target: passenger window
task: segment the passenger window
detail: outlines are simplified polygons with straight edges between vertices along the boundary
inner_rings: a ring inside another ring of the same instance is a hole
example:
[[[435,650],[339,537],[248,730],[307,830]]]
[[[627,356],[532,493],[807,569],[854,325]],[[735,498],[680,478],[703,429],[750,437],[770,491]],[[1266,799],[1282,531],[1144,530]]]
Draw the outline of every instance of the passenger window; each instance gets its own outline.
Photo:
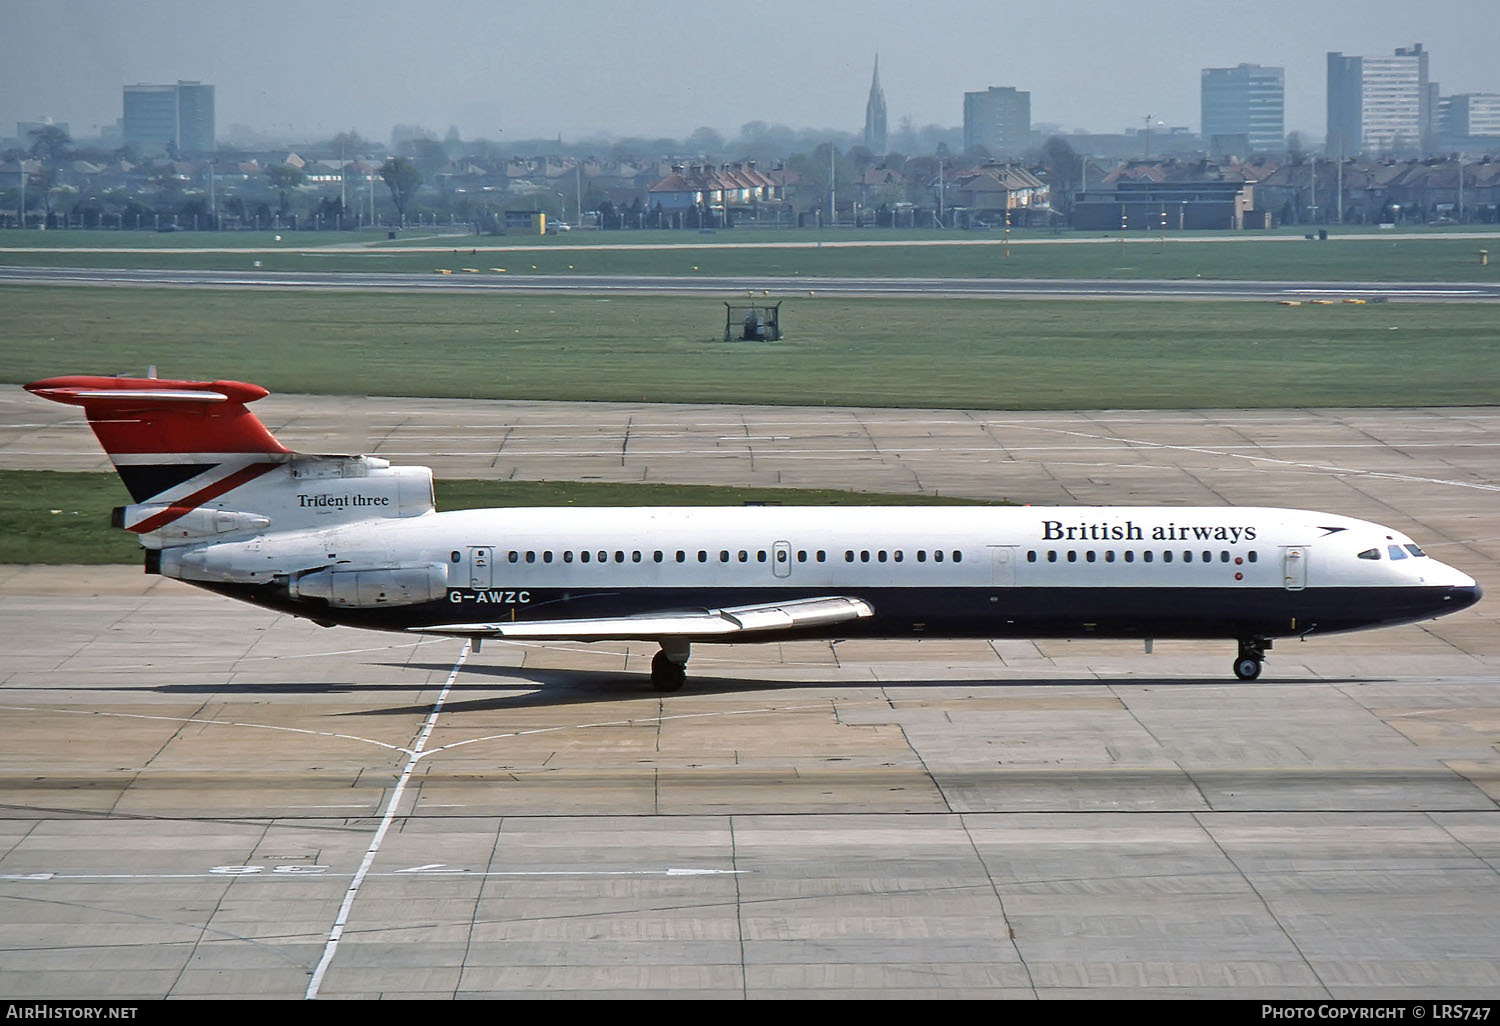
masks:
[[[1047,561],[1054,564],[1057,560],[1057,552],[1054,550],[1049,550],[1047,554]]]
[[[1135,554],[1133,550],[1128,550],[1124,552],[1124,561],[1128,563],[1133,563],[1135,559]]]
[[[926,550],[918,550],[916,555],[918,563],[922,563],[926,562],[927,556]]]
[[[602,563],[608,563],[608,552],[600,550],[597,554],[597,562]]]
[[[1207,563],[1212,562],[1212,553],[1205,549],[1201,554],[1202,562]]]
[[[807,562],[808,553],[804,550],[799,550],[797,554],[797,560],[799,563],[803,563]]]
[[[570,549],[563,552],[563,562],[571,564],[573,561],[573,553]]]
[[[846,550],[844,556],[846,563],[850,563],[854,562],[854,554],[853,550]]]
[[[1077,552],[1074,550],[1069,550],[1067,554],[1067,562],[1072,563],[1077,562]]]
[[[1150,550],[1143,551],[1143,561],[1147,563],[1153,562],[1154,558],[1154,553]]]
[[[887,554],[886,550],[879,550],[877,553],[877,561],[883,563],[887,561]]]
[[[1112,550],[1106,550],[1105,555],[1105,562],[1110,563],[1115,562],[1115,552]]]
[[[544,550],[542,557],[543,563],[550,564],[553,558],[553,554],[551,550]]]
[[[1172,562],[1173,558],[1173,553],[1169,550],[1163,552],[1163,557],[1162,561],[1166,563]]]
[[[642,560],[642,553],[639,551],[632,551],[632,562],[636,563],[640,563]]]
[[[1248,553],[1247,558],[1248,562],[1254,563],[1258,561],[1258,553],[1256,550],[1252,550]]]
[[[664,556],[663,552],[660,550],[654,550],[653,557],[654,562],[659,563],[663,562]]]
[[[519,553],[515,550],[510,550],[508,554],[508,561],[511,563],[516,563],[519,559]]]
[[[1191,563],[1193,559],[1192,551],[1183,551],[1183,562]]]
[[[904,555],[902,550],[896,550],[893,554],[894,561],[899,563],[903,561]]]
[[[748,555],[746,550],[738,550],[738,560],[740,563],[744,563],[748,561]]]
[[[590,562],[590,553],[588,550],[584,550],[579,553],[579,558],[582,563],[586,563]]]
[[[1357,558],[1367,560],[1380,560],[1380,554],[1378,548],[1372,548],[1363,551],[1357,554]]]
[[[723,564],[730,562],[730,554],[728,550],[721,550],[719,554],[719,562]]]
[[[818,550],[816,554],[816,560],[818,563],[822,563],[826,561],[826,552],[823,550]]]
[[[529,563],[535,563],[536,559],[536,555],[534,551],[527,551],[525,555],[525,562]]]
[[[704,550],[698,550],[698,561],[701,563],[706,563],[708,558],[708,553]]]
[[[683,550],[677,550],[675,556],[676,562],[680,564],[685,562],[686,555]]]
[[[958,563],[962,561],[962,553],[959,549],[952,552],[952,562]]]
[[[1037,554],[1035,550],[1030,550],[1027,554],[1027,561],[1030,563],[1035,563],[1037,560]]]
[[[1092,563],[1096,561],[1096,553],[1092,550],[1088,550],[1085,557],[1087,562]]]
[[[860,555],[860,561],[867,564],[870,560],[870,554],[868,550],[861,550]]]
[[[623,563],[625,559],[624,552],[621,550],[617,550],[614,555],[616,563]]]

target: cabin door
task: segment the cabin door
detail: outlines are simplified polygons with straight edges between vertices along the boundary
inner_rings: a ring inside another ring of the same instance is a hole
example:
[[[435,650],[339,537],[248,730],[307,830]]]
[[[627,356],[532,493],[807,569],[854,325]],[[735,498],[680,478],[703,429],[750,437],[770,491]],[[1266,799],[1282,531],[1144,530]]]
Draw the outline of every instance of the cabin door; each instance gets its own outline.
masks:
[[[1307,582],[1307,546],[1288,546],[1283,549],[1284,579],[1284,587],[1288,590],[1295,591],[1305,589]]]
[[[470,581],[470,589],[488,589],[493,585],[492,571],[492,549],[488,547],[472,547],[469,549]]]
[[[773,544],[772,569],[774,576],[781,578],[786,578],[790,576],[792,563],[790,543],[786,541],[778,541]]]
[[[991,555],[992,571],[992,584],[997,587],[1011,588],[1015,586],[1015,558],[1016,546],[992,545],[988,547]]]

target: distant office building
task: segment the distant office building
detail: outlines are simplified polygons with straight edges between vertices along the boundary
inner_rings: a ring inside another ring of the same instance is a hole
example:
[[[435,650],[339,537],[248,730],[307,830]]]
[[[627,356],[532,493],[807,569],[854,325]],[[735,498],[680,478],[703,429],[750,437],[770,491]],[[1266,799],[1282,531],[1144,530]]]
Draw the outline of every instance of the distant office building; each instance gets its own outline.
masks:
[[[874,155],[881,156],[887,154],[887,110],[883,91],[878,81],[878,53],[875,59],[874,71],[866,111],[864,134],[864,144]]]
[[[1215,138],[1243,138],[1247,152],[1272,153],[1284,150],[1285,132],[1284,68],[1245,64],[1232,68],[1209,68],[1201,70],[1201,116],[1202,136],[1215,154],[1232,148],[1215,146]]]
[[[183,154],[204,154],[214,151],[214,86],[180,80],[176,85],[136,85],[124,87],[124,107],[123,130],[124,142],[144,153],[159,153],[174,149]]]
[[[989,87],[986,91],[964,93],[964,149],[982,147],[995,157],[1018,156],[1028,147],[1031,123],[1030,116],[1030,93],[1010,87]]]
[[[1327,54],[1327,153],[1331,156],[1428,153],[1434,146],[1435,83],[1429,82],[1428,54],[1420,43],[1410,48],[1398,48],[1392,56],[1346,57],[1334,51]]]
[[[1444,150],[1474,147],[1488,149],[1500,142],[1500,93],[1471,93],[1443,97],[1440,103],[1438,120],[1441,145]]]

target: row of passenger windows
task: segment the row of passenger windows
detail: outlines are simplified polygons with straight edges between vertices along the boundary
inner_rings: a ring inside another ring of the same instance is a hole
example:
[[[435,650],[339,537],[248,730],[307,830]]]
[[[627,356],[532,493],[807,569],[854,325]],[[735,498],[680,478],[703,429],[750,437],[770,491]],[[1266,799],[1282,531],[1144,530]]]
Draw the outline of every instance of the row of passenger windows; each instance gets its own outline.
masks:
[[[604,550],[562,551],[559,555],[550,550],[509,550],[505,559],[511,563],[552,563],[556,557],[564,563],[609,563],[642,563],[648,556],[640,550]],[[676,550],[672,556],[662,550],[649,552],[651,562],[664,563],[670,559],[680,564],[696,559],[698,563],[718,562],[723,564],[754,562],[764,564],[772,560],[784,565],[791,557],[790,550],[777,550],[769,554],[767,550],[697,550],[695,554],[685,550]],[[842,552],[844,563],[904,562],[908,556],[905,550],[851,550]],[[916,562],[961,563],[964,555],[958,550],[920,550],[913,553]],[[797,563],[826,563],[830,557],[825,550],[796,550],[795,559]],[[451,560],[456,563],[461,559],[459,551],[453,551]]]
[[[1083,562],[1092,563],[1098,562],[1113,563],[1119,558],[1126,563],[1142,562],[1151,563],[1158,559],[1164,563],[1171,563],[1180,555],[1181,562],[1190,563],[1196,560],[1203,563],[1212,563],[1216,560],[1221,563],[1240,562],[1240,558],[1232,556],[1228,550],[1220,550],[1216,556],[1212,550],[1182,550],[1178,555],[1171,550],[1164,550],[1159,553],[1147,549],[1138,554],[1135,550],[1125,550],[1118,554],[1113,550],[1091,551],[1068,550],[1060,554],[1057,550],[1047,550],[1044,554],[1032,549],[1027,554],[1027,562],[1035,563],[1042,559],[1050,563],[1057,563],[1060,559],[1069,563]],[[1252,549],[1242,559],[1251,563],[1258,562],[1258,553]]]

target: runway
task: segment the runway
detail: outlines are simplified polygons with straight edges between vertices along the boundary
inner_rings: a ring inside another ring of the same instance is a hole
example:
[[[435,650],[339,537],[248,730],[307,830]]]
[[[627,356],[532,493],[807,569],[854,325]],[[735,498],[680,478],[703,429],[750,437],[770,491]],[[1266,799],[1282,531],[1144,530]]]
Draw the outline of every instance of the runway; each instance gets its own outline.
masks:
[[[1287,301],[1500,302],[1500,284],[1489,282],[1280,282],[1194,279],[1158,280],[981,278],[789,277],[653,276],[498,273],[486,267],[464,267],[477,258],[466,254],[449,259],[441,274],[241,271],[22,267],[0,267],[0,284],[237,289],[282,289],[355,291],[613,294],[737,296],[747,292],[768,296],[813,293],[834,296],[948,297],[998,298]]]
[[[122,568],[0,569],[0,698],[8,742],[0,756],[0,993],[7,997],[386,996],[1492,998],[1500,984],[1493,925],[1500,913],[1500,635],[1492,602],[1426,625],[1278,645],[1257,684],[1230,681],[1230,645],[1031,642],[797,644],[696,649],[688,689],[661,697],[646,683],[647,645],[462,645],[315,627]],[[484,402],[270,396],[256,410],[288,445],[430,460],[441,475],[839,486],[1054,503],[1290,504],[1368,517],[1404,531],[1499,594],[1500,411],[1492,409],[1015,413]],[[100,470],[104,461],[78,416],[0,388],[0,466]]]

